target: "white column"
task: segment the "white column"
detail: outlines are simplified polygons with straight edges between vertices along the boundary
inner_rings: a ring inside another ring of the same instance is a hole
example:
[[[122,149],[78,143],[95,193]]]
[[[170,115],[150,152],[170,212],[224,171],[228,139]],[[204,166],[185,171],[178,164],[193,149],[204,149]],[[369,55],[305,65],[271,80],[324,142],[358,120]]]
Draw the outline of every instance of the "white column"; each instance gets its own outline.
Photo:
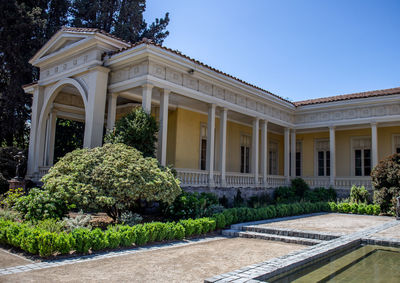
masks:
[[[84,148],[91,148],[101,146],[103,141],[104,122],[106,98],[107,94],[108,77],[109,69],[101,66],[96,66],[89,71],[88,78],[88,83],[89,87],[88,90],[87,107],[85,110],[85,121],[84,144]]]
[[[142,86],[142,107],[146,113],[151,113],[151,105],[152,93],[153,85],[149,84],[146,84]]]
[[[49,153],[50,133],[51,123],[50,118],[50,114],[46,120],[46,127],[45,136],[44,153],[43,160],[42,164],[45,166],[48,166],[49,162]]]
[[[259,161],[259,118],[254,118],[253,122],[252,137],[252,150],[251,148],[252,156],[252,162],[251,171],[254,175],[255,184],[258,185],[258,181],[259,167],[258,169]]]
[[[113,129],[115,125],[116,113],[117,99],[118,95],[114,93],[109,95],[108,96],[108,105],[107,124],[107,130],[111,130]]]
[[[49,121],[50,123],[49,127],[50,133],[49,132],[48,157],[48,161],[47,165],[49,166],[53,166],[54,162],[54,154],[55,140],[56,128],[57,114],[54,110],[50,112]]]
[[[221,186],[224,187],[226,186],[226,146],[227,126],[227,114],[228,110],[224,107],[221,111],[220,116],[220,166],[221,182]]]
[[[292,177],[296,177],[296,133],[295,129],[292,129],[291,134],[291,156],[290,154],[291,159],[290,163],[291,167],[291,175]]]
[[[32,100],[31,114],[30,133],[29,145],[27,165],[27,177],[34,177],[33,175],[38,172],[38,167],[34,165],[38,164],[36,157],[38,156],[38,152],[34,149],[37,147],[37,133],[40,126],[38,120],[39,120],[40,112],[42,107],[44,95],[43,87],[36,86],[34,92]]]
[[[159,161],[162,166],[166,166],[167,141],[167,137],[168,117],[168,113],[169,95],[170,91],[165,89],[161,91],[160,98],[160,111],[159,115],[160,127],[159,132],[158,147]]]
[[[285,128],[284,133],[284,175],[286,178],[286,180],[289,184],[290,179],[289,172],[290,158],[289,160],[290,153],[289,155],[290,149],[290,130],[289,128]]]
[[[214,153],[215,147],[214,149],[215,143],[215,115],[216,105],[214,104],[209,105],[208,116],[207,139],[206,158],[206,168],[209,172],[209,186],[214,186]]]
[[[377,123],[372,123],[371,126],[371,139],[372,163],[372,168],[374,168],[378,163],[378,140],[377,127]]]
[[[335,140],[335,128],[336,127],[332,126],[330,127],[329,127],[330,147],[330,186],[334,187],[335,186],[336,170],[336,165]]]
[[[267,145],[268,147],[268,141],[267,143],[268,138],[268,134],[267,129],[268,125],[268,121],[264,120],[261,125],[261,172],[263,179],[263,184],[266,188],[267,184],[267,172],[268,150]]]

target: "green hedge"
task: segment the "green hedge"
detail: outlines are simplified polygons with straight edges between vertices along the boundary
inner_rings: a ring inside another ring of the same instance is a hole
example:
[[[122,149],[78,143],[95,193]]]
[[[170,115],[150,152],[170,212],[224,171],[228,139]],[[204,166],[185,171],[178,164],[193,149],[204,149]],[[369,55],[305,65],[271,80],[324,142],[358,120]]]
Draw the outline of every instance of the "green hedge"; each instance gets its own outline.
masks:
[[[369,204],[369,205],[361,203],[360,204],[347,202],[343,202],[337,203],[333,202],[329,202],[329,204],[331,212],[348,213],[357,214],[378,215],[380,214],[381,210],[379,205]]]
[[[67,254],[73,251],[80,253],[88,253],[90,250],[95,251],[109,248],[128,247],[134,245],[143,245],[147,243],[166,240],[182,239],[185,237],[204,234],[237,223],[252,221],[317,212],[327,211],[331,211],[330,203],[324,202],[319,202],[317,203],[301,203],[273,205],[260,208],[238,208],[226,209],[221,213],[215,214],[209,218],[203,218],[182,220],[178,222],[170,222],[164,223],[158,222],[154,222],[132,226],[121,226],[123,225],[110,226],[104,231],[98,228],[92,230],[85,228],[74,229],[71,233],[60,232],[62,233],[51,232],[22,223],[14,222],[0,218],[0,244],[8,244],[33,254],[38,254],[44,257],[52,255],[56,253]]]

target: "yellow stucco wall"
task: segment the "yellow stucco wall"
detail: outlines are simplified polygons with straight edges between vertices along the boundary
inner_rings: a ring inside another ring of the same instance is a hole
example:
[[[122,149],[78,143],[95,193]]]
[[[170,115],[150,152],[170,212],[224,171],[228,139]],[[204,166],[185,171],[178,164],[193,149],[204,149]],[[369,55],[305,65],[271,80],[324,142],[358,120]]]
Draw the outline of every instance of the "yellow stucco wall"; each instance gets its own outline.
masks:
[[[378,127],[378,156],[379,160],[380,160],[396,152],[393,149],[393,135],[400,135],[400,126],[394,127],[379,127],[379,124]]]

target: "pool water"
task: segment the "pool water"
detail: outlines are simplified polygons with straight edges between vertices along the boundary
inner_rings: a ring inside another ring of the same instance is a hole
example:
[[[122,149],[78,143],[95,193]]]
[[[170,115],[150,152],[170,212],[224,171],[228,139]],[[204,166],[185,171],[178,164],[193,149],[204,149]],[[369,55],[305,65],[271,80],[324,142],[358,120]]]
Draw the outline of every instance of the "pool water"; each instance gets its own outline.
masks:
[[[369,282],[396,283],[400,282],[400,249],[396,248],[368,245],[364,246],[360,246],[344,253],[334,255],[315,263],[292,272],[269,279],[268,282],[308,282],[360,282],[365,283]]]

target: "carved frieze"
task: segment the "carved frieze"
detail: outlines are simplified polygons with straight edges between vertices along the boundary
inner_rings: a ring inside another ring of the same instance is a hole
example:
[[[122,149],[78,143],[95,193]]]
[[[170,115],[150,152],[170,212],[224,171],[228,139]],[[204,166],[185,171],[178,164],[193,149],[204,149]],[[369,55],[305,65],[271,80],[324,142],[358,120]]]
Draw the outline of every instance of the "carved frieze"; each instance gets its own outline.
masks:
[[[171,81],[169,82],[175,83],[179,85],[182,85],[182,74],[180,72],[173,70],[169,68],[166,68],[166,80]]]
[[[224,101],[225,97],[225,93],[224,89],[223,89],[219,87],[214,86],[213,89],[213,96],[215,96],[216,98],[223,99]]]
[[[395,104],[378,106],[368,106],[360,108],[354,109],[355,108],[349,109],[337,110],[337,109],[329,111],[315,113],[311,113],[301,114],[295,116],[295,120],[296,124],[313,123],[336,121],[350,120],[363,119],[371,117],[382,117],[392,115],[400,115],[400,103]]]
[[[194,78],[192,77],[194,76],[184,75],[183,78],[183,85],[191,89],[198,90],[198,80]]]

